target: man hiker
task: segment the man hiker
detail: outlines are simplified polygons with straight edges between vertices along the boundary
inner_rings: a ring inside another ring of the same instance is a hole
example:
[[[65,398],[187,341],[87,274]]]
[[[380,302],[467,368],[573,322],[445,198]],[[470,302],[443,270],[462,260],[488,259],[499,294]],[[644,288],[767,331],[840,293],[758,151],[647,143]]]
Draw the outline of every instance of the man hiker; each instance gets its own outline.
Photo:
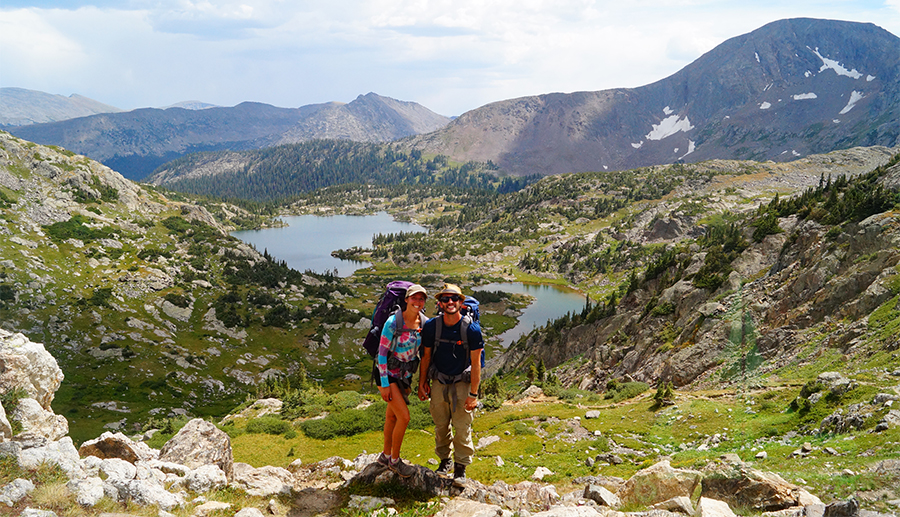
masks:
[[[436,295],[439,312],[437,316],[428,320],[422,327],[422,339],[423,355],[420,365],[418,395],[421,400],[425,400],[430,396],[430,411],[435,423],[435,451],[440,461],[436,472],[443,477],[453,476],[454,485],[462,487],[466,483],[465,469],[471,463],[474,452],[471,429],[477,401],[481,372],[481,360],[484,342],[478,321],[460,312],[464,310],[464,297],[460,288],[452,284],[446,284]],[[451,444],[454,460],[451,473]]]

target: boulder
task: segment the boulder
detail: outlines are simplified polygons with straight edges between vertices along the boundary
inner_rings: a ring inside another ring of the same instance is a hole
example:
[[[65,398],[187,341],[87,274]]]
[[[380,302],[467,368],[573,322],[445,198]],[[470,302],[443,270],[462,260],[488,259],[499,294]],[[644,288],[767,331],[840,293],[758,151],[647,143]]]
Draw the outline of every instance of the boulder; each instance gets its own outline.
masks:
[[[765,472],[750,468],[742,467],[729,472],[725,472],[723,476],[709,477],[702,481],[701,496],[726,502],[732,506],[750,508],[759,511],[775,511],[798,506],[801,489],[797,486],[789,483],[775,473]]]
[[[184,487],[198,493],[203,493],[225,486],[228,482],[225,474],[217,465],[204,465],[189,472],[184,479]]]
[[[290,493],[294,480],[294,475],[286,469],[278,467],[266,466],[255,468],[245,463],[235,463],[232,485],[242,489],[252,496],[267,496]]]
[[[264,515],[259,509],[251,507],[247,507],[242,509],[235,514],[235,517],[264,517]]]
[[[4,486],[0,487],[0,503],[3,503],[10,507],[14,506],[36,488],[30,480],[19,478]]]
[[[48,510],[44,510],[31,508],[25,508],[18,517],[58,517],[56,513],[52,511]]]
[[[608,513],[602,513],[596,509],[589,506],[560,506],[547,510],[531,514],[531,517],[607,517]]]
[[[493,435],[480,438],[475,448],[478,450],[482,449],[492,444],[500,441],[500,437],[496,435]]]
[[[17,407],[11,412],[11,417],[22,425],[23,430],[22,434],[28,434],[46,438],[51,441],[59,440],[68,434],[68,422],[63,416],[54,414],[51,410],[45,408],[34,398],[24,398],[19,400]]]
[[[79,449],[79,453],[82,457],[95,456],[102,459],[111,458],[118,458],[134,464],[140,461],[150,461],[158,458],[159,452],[151,448],[143,442],[136,442],[121,433],[104,432],[100,437],[84,442]]]
[[[81,506],[93,507],[103,498],[105,494],[103,482],[99,477],[90,477],[83,479],[76,479],[68,482],[67,487],[75,496],[77,503]]]
[[[232,505],[229,503],[214,501],[210,501],[203,503],[195,508],[193,514],[196,517],[205,517],[214,514],[222,514],[230,509]]]
[[[532,475],[532,479],[541,480],[545,477],[554,474],[551,470],[545,467],[537,467]]]
[[[859,505],[855,498],[851,498],[844,501],[840,501],[826,505],[824,512],[823,517],[857,517],[859,514]]]
[[[229,436],[212,424],[201,419],[192,419],[180,431],[167,442],[160,451],[159,460],[165,462],[179,463],[194,469],[204,465],[216,465],[224,472],[228,480],[233,479],[233,459]]]
[[[105,475],[105,479],[116,479],[126,481],[136,478],[137,470],[135,466],[127,461],[117,458],[102,459],[99,466],[99,472]]]
[[[414,474],[407,478],[401,478],[381,463],[372,462],[348,481],[352,484],[371,485],[376,483],[397,482],[412,490],[426,494],[430,497],[439,496],[455,496],[460,494],[461,489],[453,486],[451,480],[440,477],[432,470],[422,466],[412,465],[416,470]]]
[[[501,517],[512,516],[513,513],[496,505],[458,498],[449,501],[434,517]]]
[[[648,506],[681,496],[690,498],[703,477],[701,473],[696,471],[672,468],[666,459],[652,466],[637,472],[626,482],[617,494],[624,504],[632,504]]]
[[[56,391],[59,387],[64,377],[62,372],[53,356],[46,350],[42,344],[32,342],[20,333],[13,334],[0,328],[0,392],[5,392],[17,389],[23,389],[30,397],[34,399],[46,410],[51,411],[51,405]]]
[[[694,515],[695,511],[692,503],[690,497],[679,496],[654,505],[650,508],[688,515]]]
[[[162,484],[148,480],[126,480],[109,479],[104,483],[108,495],[113,495],[118,502],[125,502],[132,501],[138,505],[147,506],[155,505],[162,509],[167,511],[184,504],[183,496],[169,493]]]
[[[602,506],[605,506],[613,508],[619,507],[621,502],[618,496],[604,487],[597,485],[587,485],[584,490],[583,497],[585,499],[591,500]]]
[[[28,469],[35,469],[43,463],[58,465],[67,475],[71,479],[79,479],[85,477],[84,470],[71,438],[67,436],[57,441],[48,443],[42,446],[25,449],[18,452],[17,456],[20,467]]]
[[[698,503],[696,515],[698,517],[737,517],[726,502],[705,497],[701,497]]]

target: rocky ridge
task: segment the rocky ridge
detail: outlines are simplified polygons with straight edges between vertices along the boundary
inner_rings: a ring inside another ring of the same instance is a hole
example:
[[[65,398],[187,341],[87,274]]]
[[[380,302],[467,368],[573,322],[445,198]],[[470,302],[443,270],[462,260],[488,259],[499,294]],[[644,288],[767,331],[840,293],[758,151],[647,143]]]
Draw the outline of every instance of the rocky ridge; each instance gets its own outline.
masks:
[[[70,437],[37,426],[18,410],[35,396],[51,399],[61,376],[52,356],[40,344],[0,330],[0,364],[5,375],[0,381],[0,393],[23,391],[27,395],[14,402],[13,420],[25,430],[14,432],[6,419],[0,418],[0,460],[11,461],[26,472],[55,467],[65,472],[67,496],[73,503],[89,511],[104,499],[157,508],[162,517],[186,510],[199,517],[215,510],[235,512],[238,516],[336,514],[342,507],[362,512],[390,512],[393,500],[353,495],[354,487],[397,482],[429,497],[444,496],[438,514],[445,517],[466,515],[543,516],[619,516],[623,517],[695,515],[705,517],[734,515],[730,506],[750,507],[768,517],[815,515],[880,516],[876,512],[861,510],[854,499],[824,505],[816,496],[772,473],[760,472],[735,457],[727,457],[703,471],[672,468],[666,459],[640,470],[628,480],[602,476],[581,480],[584,488],[560,495],[555,486],[539,482],[550,471],[540,466],[529,481],[508,485],[500,481],[488,487],[472,479],[463,487],[456,487],[426,467],[418,466],[414,475],[404,480],[375,461],[375,455],[360,455],[351,460],[336,457],[305,466],[296,460],[289,469],[269,466],[255,467],[233,461],[229,436],[201,418],[190,421],[158,451],[120,433],[106,433],[75,448]],[[29,506],[34,481],[18,477],[0,488],[0,504],[21,510],[23,515],[58,515],[54,512]],[[215,490],[227,486],[259,499],[251,505],[238,509],[230,503],[207,499]],[[623,512],[617,508],[628,506],[649,506],[650,512]],[[898,469],[898,465],[881,462],[876,469]],[[6,409],[0,404],[0,417]]]
[[[403,145],[465,161],[492,161],[506,171],[518,174],[553,174],[588,171],[623,170],[657,164],[681,162],[690,163],[722,158],[785,161],[808,155],[862,145],[897,145],[898,132],[897,119],[900,39],[872,24],[802,18],[775,21],[750,33],[726,41],[668,78],[637,88],[538,95],[495,102],[465,113],[438,131],[406,139]]]
[[[67,400],[122,374],[122,380],[157,383],[146,395],[174,392],[153,379],[172,372],[167,385],[183,382],[183,396],[208,392],[211,400],[240,394],[250,386],[283,370],[264,366],[272,360],[236,347],[249,339],[244,329],[224,325],[211,306],[195,301],[221,289],[204,278],[208,263],[211,270],[218,262],[204,258],[230,256],[249,267],[267,262],[255,249],[227,236],[229,218],[248,217],[245,211],[233,206],[221,206],[218,218],[199,205],[171,200],[125,178],[102,164],[62,149],[35,145],[0,131],[0,213],[0,283],[4,297],[0,304],[0,319],[5,327],[40,335],[73,376],[61,395]],[[155,408],[142,409],[122,400],[108,400],[109,392],[103,400],[89,399],[87,404],[73,403],[93,422],[118,428],[127,419]],[[194,316],[201,320],[207,338],[194,350],[177,343],[174,337],[191,331]],[[163,361],[132,373],[124,363],[140,357],[144,348]],[[205,232],[204,242],[219,242],[212,252],[191,238],[181,239],[179,232]],[[202,372],[199,366],[221,360],[220,378]],[[301,278],[290,292],[293,299],[301,300],[304,283]],[[105,365],[101,378],[90,378],[102,370],[81,367],[85,362]],[[183,407],[160,407],[159,412],[184,411]],[[309,276],[309,284],[328,285]],[[172,229],[159,225],[167,218]]]
[[[281,144],[302,142],[314,139],[348,139],[365,142],[381,142],[437,129],[450,120],[412,102],[404,102],[370,93],[347,103],[326,103],[293,108],[280,108],[260,103],[246,102],[233,107],[213,107],[201,110],[177,108],[161,109],[146,108],[123,113],[109,113],[58,122],[8,128],[12,133],[22,138],[42,144],[61,146],[106,164],[130,179],[142,179],[164,163],[189,153],[207,151],[256,149]]]
[[[651,383],[671,382],[676,386],[702,386],[733,366],[735,359],[723,359],[742,344],[728,339],[738,322],[747,321],[752,328],[753,354],[759,354],[765,363],[761,370],[746,372],[746,378],[757,378],[788,363],[802,351],[801,343],[818,338],[846,353],[867,354],[870,347],[895,351],[900,345],[895,335],[885,335],[880,328],[865,323],[873,311],[896,297],[900,244],[900,216],[894,211],[877,214],[859,222],[830,229],[818,223],[793,216],[778,219],[780,231],[753,243],[751,226],[742,230],[750,245],[731,263],[733,269],[722,287],[713,290],[696,287],[689,279],[704,263],[706,255],[694,247],[677,248],[680,241],[695,237],[690,233],[709,212],[685,215],[685,199],[705,198],[707,209],[749,214],[777,194],[814,187],[823,177],[839,173],[853,176],[888,158],[899,149],[881,149],[874,154],[858,149],[793,162],[782,170],[685,185],[664,200],[646,204],[631,225],[615,238],[647,245],[660,244],[680,250],[666,276],[684,279],[662,286],[654,279],[623,298],[614,316],[564,330],[560,337],[534,333],[527,341],[507,351],[489,366],[490,371],[514,368],[530,358],[543,360],[548,367],[560,366],[577,357],[580,361],[562,367],[563,379],[584,389],[603,390],[608,380],[626,377]],[[897,190],[900,167],[895,165],[880,181],[885,188]],[[565,237],[548,244],[548,250],[563,250],[579,241],[577,237]],[[673,334],[668,346],[659,346],[663,329]],[[646,312],[653,306],[666,308],[653,315]],[[724,185],[736,192],[734,196],[723,195]],[[715,167],[727,166],[727,162],[715,162]]]
[[[92,99],[76,94],[68,96],[56,95],[21,88],[5,87],[0,89],[0,126],[16,126],[59,121],[102,113],[113,113],[122,111],[121,109],[101,103]]]

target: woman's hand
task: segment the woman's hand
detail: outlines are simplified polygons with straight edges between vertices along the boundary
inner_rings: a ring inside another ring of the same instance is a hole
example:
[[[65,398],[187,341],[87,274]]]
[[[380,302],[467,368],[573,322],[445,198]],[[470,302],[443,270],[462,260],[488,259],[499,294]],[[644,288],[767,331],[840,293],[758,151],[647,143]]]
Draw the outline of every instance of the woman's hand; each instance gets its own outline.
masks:
[[[390,402],[391,400],[391,392],[390,387],[383,387],[379,386],[378,388],[382,398],[385,402]]]

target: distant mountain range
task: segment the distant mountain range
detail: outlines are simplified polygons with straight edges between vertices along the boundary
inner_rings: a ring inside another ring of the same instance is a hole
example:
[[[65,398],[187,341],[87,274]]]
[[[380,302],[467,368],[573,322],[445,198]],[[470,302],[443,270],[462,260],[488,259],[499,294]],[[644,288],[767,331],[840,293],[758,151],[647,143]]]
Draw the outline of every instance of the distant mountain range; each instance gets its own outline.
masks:
[[[774,22],[750,33],[726,41],[670,77],[644,87],[567,94],[557,93],[501,101],[467,112],[439,131],[410,138],[403,145],[465,161],[492,161],[505,170],[516,174],[616,170],[682,161],[695,162],[713,158],[787,161],[802,156],[863,145],[896,146],[900,132],[900,39],[875,25],[815,19],[791,19]]]
[[[2,87],[0,91],[0,126],[17,126],[53,122],[104,113],[115,113],[123,110],[80,95],[74,94],[67,97],[38,91],[12,87]]]
[[[90,157],[101,162],[130,179],[142,179],[163,163],[192,152],[222,150],[247,150],[318,139],[339,139],[366,142],[382,142],[436,130],[449,122],[449,118],[439,115],[416,103],[400,101],[370,93],[345,104],[336,102],[303,106],[299,108],[280,108],[265,104],[246,102],[233,107],[208,107],[204,109],[186,109],[178,107],[165,109],[146,108],[120,113],[101,114],[58,122],[7,128],[15,135],[37,143],[57,145]]]
[[[319,139],[338,139],[370,142],[398,141],[401,149],[444,155],[456,161],[492,162],[508,173],[545,175],[568,172],[621,170],[657,164],[701,161],[714,158],[781,161],[858,146],[896,146],[900,140],[900,38],[872,24],[802,18],[777,21],[745,35],[728,40],[673,75],[644,87],[564,94],[555,93],[496,102],[468,112],[451,121],[413,102],[403,102],[369,93],[347,104],[327,103],[288,109],[247,102],[231,108],[213,107],[189,111],[181,108],[151,109],[97,115],[60,122],[8,128],[15,135],[38,143],[59,145],[100,161],[131,179],[142,179],[163,163],[192,152],[218,150],[240,151]]]

